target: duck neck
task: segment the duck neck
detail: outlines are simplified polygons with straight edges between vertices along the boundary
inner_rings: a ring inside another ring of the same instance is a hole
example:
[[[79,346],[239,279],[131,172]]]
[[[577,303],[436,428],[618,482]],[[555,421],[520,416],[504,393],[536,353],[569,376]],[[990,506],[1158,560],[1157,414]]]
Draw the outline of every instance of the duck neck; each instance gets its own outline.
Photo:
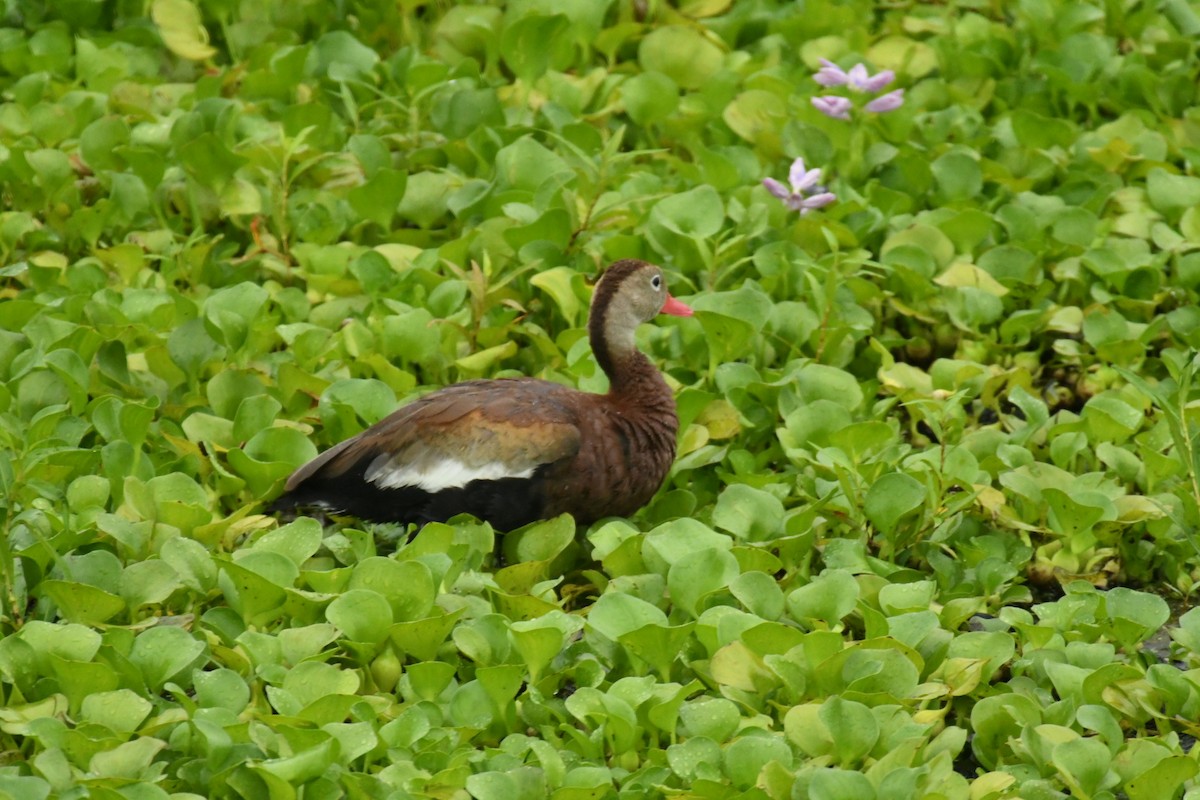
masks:
[[[665,387],[665,383],[658,371],[644,354],[636,347],[635,332],[639,321],[630,314],[623,316],[620,311],[609,302],[611,295],[607,295],[595,304],[589,319],[589,339],[596,361],[610,380],[610,394],[633,392],[641,387],[650,388]]]

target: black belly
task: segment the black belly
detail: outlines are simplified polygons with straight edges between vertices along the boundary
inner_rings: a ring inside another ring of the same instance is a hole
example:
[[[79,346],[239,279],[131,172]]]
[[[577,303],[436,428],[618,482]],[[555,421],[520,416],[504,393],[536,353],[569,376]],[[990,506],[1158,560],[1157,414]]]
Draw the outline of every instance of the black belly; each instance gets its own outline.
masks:
[[[488,522],[498,530],[507,531],[544,518],[545,504],[542,475],[536,474],[528,478],[507,478],[471,481],[461,487],[454,487],[432,492],[416,487],[381,488],[365,480],[362,469],[353,469],[333,479],[310,479],[275,502],[270,511],[280,511],[313,507],[376,522],[417,523],[444,521],[456,515],[466,513]]]

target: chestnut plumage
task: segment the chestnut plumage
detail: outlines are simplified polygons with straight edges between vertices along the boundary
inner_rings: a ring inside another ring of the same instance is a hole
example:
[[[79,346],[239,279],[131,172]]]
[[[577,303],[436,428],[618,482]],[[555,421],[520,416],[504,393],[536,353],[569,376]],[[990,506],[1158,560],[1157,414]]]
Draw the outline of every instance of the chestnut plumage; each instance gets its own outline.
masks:
[[[661,313],[688,316],[692,310],[669,295],[661,268],[639,260],[621,260],[610,266],[595,289],[589,316],[589,339],[597,361],[611,382],[608,394],[587,393],[541,379],[523,378],[467,381],[438,390],[405,406],[362,433],[327,450],[294,473],[271,510],[314,507],[379,522],[426,523],[469,512],[504,531],[567,511],[582,525],[609,515],[627,516],[646,504],[662,483],[673,460],[678,422],[673,395],[659,372],[635,345],[635,328]]]

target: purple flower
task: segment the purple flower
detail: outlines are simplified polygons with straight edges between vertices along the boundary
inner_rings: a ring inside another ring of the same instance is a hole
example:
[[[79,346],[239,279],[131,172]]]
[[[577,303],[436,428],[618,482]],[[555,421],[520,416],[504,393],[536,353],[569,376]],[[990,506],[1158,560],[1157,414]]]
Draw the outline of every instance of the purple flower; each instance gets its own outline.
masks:
[[[833,95],[814,97],[811,100],[813,106],[827,116],[835,119],[850,120],[850,111],[852,107],[851,101],[847,98]]]
[[[876,113],[885,113],[896,109],[902,106],[904,102],[904,89],[897,89],[876,98],[871,101],[864,107],[866,111]]]
[[[823,66],[814,76],[814,80],[820,84],[827,87],[832,86],[843,85],[849,82],[849,77],[847,73],[831,61],[822,58],[820,60]]]
[[[782,201],[788,209],[804,214],[813,209],[821,208],[835,201],[837,196],[818,185],[822,174],[821,168],[807,170],[803,158],[796,158],[790,167],[788,181],[790,187],[772,178],[763,179],[763,184],[770,193]],[[814,189],[816,193],[806,194]]]
[[[865,64],[859,63],[846,72],[832,62],[826,59],[821,59],[822,67],[814,76],[815,81],[824,86],[848,85],[852,90],[860,92],[877,92],[894,80],[894,72],[890,70],[885,70],[871,77]]]

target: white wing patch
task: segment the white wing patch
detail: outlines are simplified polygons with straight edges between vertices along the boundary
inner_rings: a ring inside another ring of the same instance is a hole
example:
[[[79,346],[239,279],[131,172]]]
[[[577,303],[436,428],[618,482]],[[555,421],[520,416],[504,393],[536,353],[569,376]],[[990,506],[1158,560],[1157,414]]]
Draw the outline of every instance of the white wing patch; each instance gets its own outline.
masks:
[[[393,464],[388,456],[384,455],[377,458],[366,470],[365,477],[367,481],[383,489],[396,489],[406,487],[418,488],[431,493],[453,488],[461,488],[473,480],[496,480],[506,478],[530,478],[534,472],[533,466],[520,471],[502,462],[490,462],[477,466],[472,466],[453,458],[433,460],[420,464]]]

